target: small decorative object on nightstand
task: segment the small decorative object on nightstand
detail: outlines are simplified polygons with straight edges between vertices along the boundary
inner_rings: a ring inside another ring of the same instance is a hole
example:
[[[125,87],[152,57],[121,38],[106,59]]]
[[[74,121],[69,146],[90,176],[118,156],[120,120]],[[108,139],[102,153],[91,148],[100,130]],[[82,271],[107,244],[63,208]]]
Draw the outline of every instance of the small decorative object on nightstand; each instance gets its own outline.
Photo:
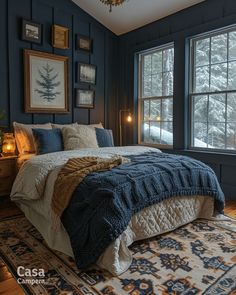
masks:
[[[10,157],[0,157],[0,196],[6,196],[10,194],[12,186],[13,183],[16,175],[16,160],[17,156],[14,156]]]
[[[4,136],[3,140],[2,149],[3,156],[14,156],[15,154],[16,147],[15,143],[15,139],[13,133],[5,133]]]

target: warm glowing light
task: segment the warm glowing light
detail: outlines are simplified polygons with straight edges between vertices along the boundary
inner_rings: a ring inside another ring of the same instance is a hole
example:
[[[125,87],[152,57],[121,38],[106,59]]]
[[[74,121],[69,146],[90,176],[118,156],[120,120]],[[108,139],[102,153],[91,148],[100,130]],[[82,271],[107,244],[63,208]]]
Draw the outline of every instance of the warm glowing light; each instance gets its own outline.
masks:
[[[157,121],[160,121],[161,119],[161,117],[159,116],[157,116]]]
[[[2,147],[2,152],[4,156],[11,156],[15,154],[15,150],[16,148],[14,136],[12,133],[5,133],[4,136]]]
[[[110,7],[110,11],[109,9],[110,13],[112,10],[112,6],[118,6],[124,3],[126,0],[99,0],[106,5],[109,5]]]
[[[127,118],[127,122],[132,122],[132,115],[130,113]]]

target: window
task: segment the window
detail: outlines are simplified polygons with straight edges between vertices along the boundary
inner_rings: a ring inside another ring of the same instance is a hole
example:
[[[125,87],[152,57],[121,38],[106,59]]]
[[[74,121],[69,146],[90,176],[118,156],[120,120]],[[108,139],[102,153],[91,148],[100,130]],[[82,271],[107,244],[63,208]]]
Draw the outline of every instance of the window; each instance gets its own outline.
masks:
[[[191,39],[191,75],[190,96],[192,112],[191,142],[191,146],[195,148],[204,148],[222,150],[236,150],[236,27],[226,29],[195,38]]]
[[[140,83],[139,88],[139,119],[140,141],[141,143],[165,145],[173,145],[173,81],[174,59],[174,44],[169,44],[166,46],[157,48],[139,55],[140,64],[139,79]]]

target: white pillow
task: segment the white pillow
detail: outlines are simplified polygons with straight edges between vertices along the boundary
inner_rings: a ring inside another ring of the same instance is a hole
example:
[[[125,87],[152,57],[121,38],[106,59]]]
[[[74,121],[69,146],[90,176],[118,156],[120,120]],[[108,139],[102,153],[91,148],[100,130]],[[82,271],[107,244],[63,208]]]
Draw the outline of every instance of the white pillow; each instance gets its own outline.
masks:
[[[17,148],[20,155],[29,154],[36,154],[36,150],[34,142],[34,138],[32,130],[33,128],[48,129],[52,129],[51,123],[43,124],[23,124],[15,122],[13,122],[14,131],[16,142]]]
[[[62,128],[62,132],[64,144],[64,149],[67,150],[73,150],[81,148],[98,148],[97,140],[96,135],[95,128],[89,126],[83,125],[76,125],[78,126],[70,127],[64,127]]]
[[[77,123],[65,124],[56,124],[52,123],[52,128],[55,129],[53,128],[62,129],[64,127],[73,127],[77,126]]]
[[[90,126],[91,127],[104,129],[104,128],[101,122],[97,124],[91,124],[87,126]]]

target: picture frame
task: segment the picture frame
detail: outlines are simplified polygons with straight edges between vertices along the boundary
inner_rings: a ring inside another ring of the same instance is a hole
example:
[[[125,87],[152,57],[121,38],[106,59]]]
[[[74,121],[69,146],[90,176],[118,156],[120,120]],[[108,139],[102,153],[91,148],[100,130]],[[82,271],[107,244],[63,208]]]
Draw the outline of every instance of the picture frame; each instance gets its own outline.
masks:
[[[25,113],[65,113],[69,112],[68,91],[68,57],[36,51],[24,49],[24,85],[25,107]]]
[[[93,85],[96,85],[96,80],[97,76],[96,71],[97,73],[97,67],[94,65],[83,63],[78,63],[77,68],[77,72],[78,82],[81,83],[85,83]]]
[[[26,19],[22,19],[22,40],[25,41],[34,43],[38,44],[42,44],[42,24],[27,20]]]
[[[76,102],[75,106],[78,108],[82,108],[93,109],[95,106],[95,91],[93,90],[80,89],[76,89]]]
[[[58,25],[53,25],[52,28],[52,45],[54,48],[63,49],[69,49],[69,28]]]
[[[76,37],[76,50],[78,50],[88,53],[92,53],[93,49],[93,43],[92,39],[84,35],[77,34]]]

